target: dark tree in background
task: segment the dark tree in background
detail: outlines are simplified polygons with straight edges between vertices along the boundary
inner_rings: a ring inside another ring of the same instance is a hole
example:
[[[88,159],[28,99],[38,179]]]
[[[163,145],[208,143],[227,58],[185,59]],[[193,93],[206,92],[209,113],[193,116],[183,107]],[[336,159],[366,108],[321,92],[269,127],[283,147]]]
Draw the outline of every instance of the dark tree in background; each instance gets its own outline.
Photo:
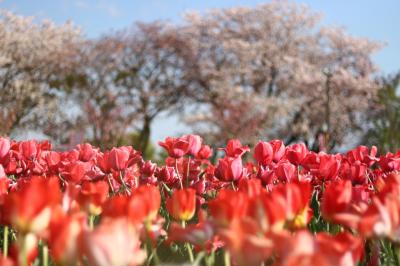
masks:
[[[121,41],[110,36],[104,36],[99,39],[87,41],[81,48],[80,53],[76,55],[75,59],[78,65],[68,76],[65,83],[69,92],[68,98],[75,104],[71,112],[75,112],[74,121],[74,126],[69,134],[73,134],[73,131],[81,131],[85,132],[86,138],[96,145],[108,148],[117,145],[119,141],[127,133],[129,128],[137,117],[135,110],[129,106],[127,100],[124,96],[122,90],[115,85],[115,80],[118,74],[118,66],[121,62],[123,48],[124,46]]]
[[[133,28],[115,33],[114,38],[121,40],[124,45],[121,61],[117,68],[118,72],[115,81],[116,85],[122,88],[123,95],[127,101],[127,106],[133,108],[137,116],[135,129],[138,133],[138,149],[142,151],[146,151],[150,140],[151,128],[153,122],[156,117],[163,113],[170,113],[178,111],[183,107],[186,100],[188,86],[192,81],[185,76],[188,73],[184,71],[192,63],[190,51],[185,40],[181,39],[176,30],[176,28],[171,25],[156,22],[154,23],[137,23]]]
[[[400,149],[400,97],[399,93],[400,77],[400,72],[396,75],[387,77],[381,81],[382,85],[374,104],[369,113],[369,122],[368,126],[370,127],[362,142],[371,145],[375,145],[379,147],[381,152],[396,151]]]

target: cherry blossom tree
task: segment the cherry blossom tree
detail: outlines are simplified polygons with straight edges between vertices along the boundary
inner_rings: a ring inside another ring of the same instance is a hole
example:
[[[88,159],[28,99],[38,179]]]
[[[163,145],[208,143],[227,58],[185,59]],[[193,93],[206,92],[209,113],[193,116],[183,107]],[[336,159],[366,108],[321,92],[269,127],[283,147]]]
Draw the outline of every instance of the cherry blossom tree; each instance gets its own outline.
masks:
[[[182,108],[186,100],[188,86],[191,82],[185,69],[189,69],[193,59],[191,52],[185,40],[179,35],[175,26],[168,24],[157,22],[151,23],[136,23],[133,28],[124,30],[117,33],[115,37],[123,42],[124,46],[121,64],[118,65],[118,74],[116,78],[116,84],[122,88],[123,94],[128,102],[128,106],[134,108],[135,112],[138,116],[137,125],[136,129],[139,134],[138,139],[139,145],[138,149],[144,152],[147,148],[149,143],[151,131],[151,126],[155,118],[164,113],[165,114],[175,112]]]
[[[182,76],[187,73],[181,70],[189,63],[187,51],[189,51],[173,26],[156,22],[152,23],[137,23],[130,27],[106,34],[98,39],[89,40],[82,47],[80,54],[75,58],[77,67],[69,76],[71,95],[78,107],[79,112],[74,131],[85,131],[87,139],[98,145],[105,147],[111,147],[125,142],[126,136],[136,131],[138,135],[135,148],[145,152],[149,146],[151,130],[151,125],[155,118],[161,114],[171,112],[183,105],[186,94],[188,79]]]
[[[60,118],[59,113],[60,100],[58,88],[50,84],[53,79],[63,71],[71,67],[69,59],[75,49],[75,45],[80,38],[80,31],[70,23],[58,26],[49,21],[35,22],[34,18],[19,16],[5,10],[0,10],[0,135],[9,135],[16,134],[19,130],[27,128],[35,130],[41,129],[50,122]]]
[[[193,81],[191,88],[193,100],[202,103],[201,113],[205,110],[205,114],[191,114],[188,120],[196,125],[196,116],[201,124],[208,122],[212,127],[202,126],[203,129],[213,128],[214,138],[221,140],[231,133],[236,135],[234,128],[246,120],[246,116],[250,115],[253,121],[251,130],[241,128],[242,139],[250,142],[258,135],[268,138],[285,137],[287,142],[302,140],[314,144],[322,133],[325,140],[324,146],[328,149],[343,143],[348,134],[360,128],[363,113],[374,96],[378,87],[373,78],[376,68],[370,58],[371,54],[379,48],[379,44],[366,39],[350,36],[343,29],[332,27],[323,27],[320,23],[320,14],[315,13],[305,6],[283,1],[276,1],[251,8],[244,7],[212,10],[205,14],[189,13],[186,17],[186,24],[179,30],[190,43],[196,57],[195,64],[190,70]],[[247,103],[225,104],[236,101],[231,96]],[[235,116],[238,109],[244,116]],[[222,123],[220,114],[226,115]]]

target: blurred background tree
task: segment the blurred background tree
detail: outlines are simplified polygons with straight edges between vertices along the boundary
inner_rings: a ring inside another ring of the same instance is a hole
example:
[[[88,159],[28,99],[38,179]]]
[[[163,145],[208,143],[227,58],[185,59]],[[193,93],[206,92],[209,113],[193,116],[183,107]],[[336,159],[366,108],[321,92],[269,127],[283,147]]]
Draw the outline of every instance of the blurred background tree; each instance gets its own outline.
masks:
[[[68,23],[58,26],[49,21],[34,23],[33,18],[19,16],[5,10],[0,10],[0,135],[14,135],[24,132],[28,129],[40,131],[53,122],[58,123],[64,118],[61,111],[62,93],[50,84],[53,79],[72,68],[70,59],[76,49],[81,37],[79,29]]]
[[[400,80],[400,71],[398,74],[382,79],[381,84],[382,84],[374,103],[374,108],[371,108],[369,115],[369,129],[361,142],[370,145],[377,145],[382,153],[390,151],[394,152],[400,149],[400,98],[399,94]]]
[[[120,145],[132,145],[150,158],[155,157],[150,138],[155,119],[164,116],[177,116],[196,133],[205,137],[207,143],[220,148],[230,138],[239,138],[243,143],[252,144],[258,139],[281,138],[287,143],[303,141],[316,150],[330,150],[355,144],[360,140],[381,145],[386,150],[398,147],[399,97],[396,93],[399,77],[377,82],[377,68],[371,57],[382,45],[368,39],[351,36],[342,28],[321,25],[321,15],[304,6],[284,1],[274,1],[252,8],[239,8],[215,9],[203,14],[187,13],[184,23],[139,22],[121,30],[107,33],[98,38],[86,38],[70,23],[58,26],[50,22],[39,22],[3,10],[0,15],[0,125],[0,134],[13,136],[30,129],[49,137],[64,149],[81,142],[88,141],[105,149]]]
[[[349,36],[344,30],[334,27],[324,27],[320,25],[320,15],[306,7],[285,1],[274,1],[254,8],[241,8],[215,9],[203,15],[191,13],[186,16],[186,23],[180,31],[190,43],[196,57],[194,64],[192,94],[195,103],[202,106],[188,121],[213,143],[223,144],[228,137],[237,136],[247,143],[253,143],[260,138],[282,138],[287,142],[305,141],[310,146],[318,142],[320,132],[326,136],[325,149],[330,149],[346,143],[346,137],[361,131],[365,112],[378,89],[374,76],[377,68],[370,57],[381,45],[366,39]]]

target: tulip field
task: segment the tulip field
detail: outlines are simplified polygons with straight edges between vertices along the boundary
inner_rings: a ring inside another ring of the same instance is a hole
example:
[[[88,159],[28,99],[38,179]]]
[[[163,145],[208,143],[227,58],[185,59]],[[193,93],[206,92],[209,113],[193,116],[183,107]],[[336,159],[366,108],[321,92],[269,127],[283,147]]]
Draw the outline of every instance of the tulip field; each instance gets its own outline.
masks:
[[[225,147],[210,149],[198,135],[186,135],[176,138],[169,137],[158,143],[169,156],[159,164],[144,160],[140,153],[130,146],[117,147],[104,151],[86,143],[67,151],[55,151],[48,141],[40,142],[33,140],[16,142],[7,138],[0,138],[0,242],[1,254],[0,265],[82,265],[105,266],[152,265],[259,265],[291,265],[340,266],[365,265],[400,265],[400,171],[400,152],[379,155],[376,147],[360,146],[343,154],[314,153],[301,143],[285,146],[281,140],[260,141],[251,148],[232,138]]]

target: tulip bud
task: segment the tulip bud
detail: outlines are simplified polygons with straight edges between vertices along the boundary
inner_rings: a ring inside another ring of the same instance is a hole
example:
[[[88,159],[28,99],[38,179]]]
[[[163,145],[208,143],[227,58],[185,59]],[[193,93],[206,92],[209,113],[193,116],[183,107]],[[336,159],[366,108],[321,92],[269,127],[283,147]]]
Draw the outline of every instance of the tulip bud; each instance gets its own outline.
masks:
[[[175,190],[170,198],[168,198],[166,203],[167,209],[170,214],[174,219],[182,221],[188,221],[194,216],[196,207],[196,190],[189,188],[185,189]]]
[[[280,161],[283,156],[284,156],[285,152],[285,147],[284,143],[280,140],[273,140],[269,142],[273,149],[273,161],[276,162]]]
[[[234,158],[230,157],[226,157],[224,158],[219,160],[218,166],[215,170],[215,175],[218,179],[229,182],[238,180],[242,177],[243,173],[242,159],[239,157]]]
[[[308,152],[308,150],[304,143],[300,143],[298,144],[294,144],[286,148],[286,157],[292,164],[296,165],[300,165],[307,154]]]
[[[273,158],[273,149],[269,142],[265,142],[259,141],[255,147],[254,153],[254,157],[259,164],[263,166],[265,166],[271,163]]]
[[[202,140],[200,136],[196,135],[187,135],[183,137],[185,137],[189,144],[188,151],[188,153],[194,156],[198,153],[201,148],[202,142]]]

